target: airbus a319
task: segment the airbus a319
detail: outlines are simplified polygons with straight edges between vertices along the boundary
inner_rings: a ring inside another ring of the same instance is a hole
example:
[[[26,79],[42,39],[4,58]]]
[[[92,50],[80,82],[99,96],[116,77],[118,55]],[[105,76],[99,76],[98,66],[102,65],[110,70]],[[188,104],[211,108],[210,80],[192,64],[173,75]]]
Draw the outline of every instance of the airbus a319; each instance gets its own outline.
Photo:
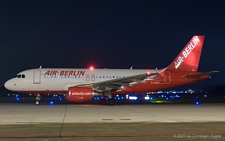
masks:
[[[73,102],[80,102],[91,101],[94,96],[98,95],[102,96],[101,103],[102,104],[114,105],[114,100],[112,99],[112,95],[115,95],[131,93],[136,93],[151,92],[168,89],[184,85],[189,84],[209,78],[210,73],[211,74],[218,71],[201,72],[197,72],[198,68],[203,45],[204,41],[204,36],[193,36],[191,40],[187,44],[174,60],[168,67],[161,69],[96,69],[92,68],[88,69],[80,68],[43,68],[31,69],[23,71],[17,74],[16,77],[11,79],[6,82],[4,86],[9,90],[18,92],[23,93],[32,94],[36,94],[36,99],[35,104],[38,105],[40,104],[41,94],[65,94],[66,100]],[[105,96],[109,97],[106,101]]]

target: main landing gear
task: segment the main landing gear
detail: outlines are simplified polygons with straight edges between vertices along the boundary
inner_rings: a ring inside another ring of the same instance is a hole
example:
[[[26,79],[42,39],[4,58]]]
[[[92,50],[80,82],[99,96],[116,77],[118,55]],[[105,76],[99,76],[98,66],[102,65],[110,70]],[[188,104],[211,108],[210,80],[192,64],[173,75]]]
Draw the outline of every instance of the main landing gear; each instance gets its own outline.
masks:
[[[37,94],[35,100],[36,98],[35,105],[39,105],[40,104],[41,96],[40,94]]]
[[[114,98],[113,100],[112,98],[108,100],[108,105],[114,105],[115,103]]]
[[[115,103],[114,99],[110,98],[107,100],[103,97],[102,96],[100,103],[102,105],[106,105],[107,104],[111,106],[115,104]]]

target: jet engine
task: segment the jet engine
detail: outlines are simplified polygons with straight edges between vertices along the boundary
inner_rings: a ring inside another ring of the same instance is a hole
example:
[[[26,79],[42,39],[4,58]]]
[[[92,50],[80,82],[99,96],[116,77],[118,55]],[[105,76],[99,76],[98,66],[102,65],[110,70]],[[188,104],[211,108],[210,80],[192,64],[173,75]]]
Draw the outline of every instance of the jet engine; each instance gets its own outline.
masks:
[[[91,101],[93,97],[92,91],[93,92],[92,88],[82,87],[70,87],[68,90],[68,94],[66,96],[66,100],[70,101],[71,102],[82,102]]]

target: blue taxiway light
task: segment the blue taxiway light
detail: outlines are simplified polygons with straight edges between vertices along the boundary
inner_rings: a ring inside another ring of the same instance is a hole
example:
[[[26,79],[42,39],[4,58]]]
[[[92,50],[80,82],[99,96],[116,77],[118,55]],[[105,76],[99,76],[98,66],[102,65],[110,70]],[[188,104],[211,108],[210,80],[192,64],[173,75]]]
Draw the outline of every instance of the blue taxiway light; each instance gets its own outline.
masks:
[[[53,102],[53,101],[51,101],[50,103],[52,106]]]
[[[199,105],[199,102],[196,102],[196,105]]]

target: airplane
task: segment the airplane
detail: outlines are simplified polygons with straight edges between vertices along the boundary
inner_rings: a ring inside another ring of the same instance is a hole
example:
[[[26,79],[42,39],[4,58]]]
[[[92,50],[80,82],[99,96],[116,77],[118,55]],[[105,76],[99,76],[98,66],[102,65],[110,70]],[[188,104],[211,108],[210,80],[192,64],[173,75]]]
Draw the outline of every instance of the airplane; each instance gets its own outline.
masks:
[[[168,89],[180,86],[197,82],[209,78],[210,75],[219,71],[197,72],[198,68],[203,45],[205,36],[197,35],[192,37],[192,38],[178,55],[169,66],[162,69],[133,69],[132,67],[129,69],[95,69],[92,67],[88,69],[82,68],[43,68],[31,69],[23,71],[17,74],[15,78],[9,80],[3,85],[9,90],[19,92],[19,93],[36,94],[36,99],[35,104],[38,105],[40,104],[41,94],[65,94],[66,101],[75,102],[82,102],[91,101],[94,96],[101,96],[101,105],[113,105],[116,103],[112,98],[113,95],[116,95],[132,93],[155,92],[156,91]],[[104,98],[108,96],[108,99]]]

